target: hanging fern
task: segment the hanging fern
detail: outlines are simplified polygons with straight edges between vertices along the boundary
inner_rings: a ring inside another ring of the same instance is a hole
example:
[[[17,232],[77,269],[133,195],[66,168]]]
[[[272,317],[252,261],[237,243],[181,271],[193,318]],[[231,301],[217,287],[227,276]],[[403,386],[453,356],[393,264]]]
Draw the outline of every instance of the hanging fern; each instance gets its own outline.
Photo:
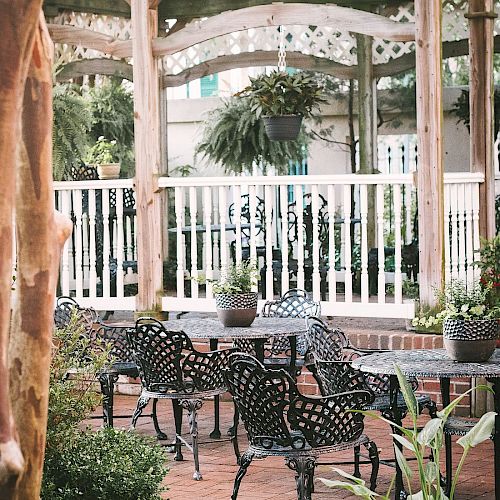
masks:
[[[86,152],[89,146],[88,134],[91,126],[91,114],[87,102],[71,85],[64,84],[58,84],[53,89],[53,176],[55,180],[62,180],[73,164],[79,163]]]
[[[252,109],[248,98],[233,98],[224,102],[222,106],[210,112],[207,117],[202,139],[196,146],[196,153],[201,155],[224,168],[225,173],[239,174],[244,173],[252,173],[255,165],[261,166],[264,174],[271,167],[275,167],[278,174],[287,173],[290,162],[298,162],[303,160],[307,143],[307,136],[302,132],[296,141],[272,141],[267,137],[262,120],[258,119]]]

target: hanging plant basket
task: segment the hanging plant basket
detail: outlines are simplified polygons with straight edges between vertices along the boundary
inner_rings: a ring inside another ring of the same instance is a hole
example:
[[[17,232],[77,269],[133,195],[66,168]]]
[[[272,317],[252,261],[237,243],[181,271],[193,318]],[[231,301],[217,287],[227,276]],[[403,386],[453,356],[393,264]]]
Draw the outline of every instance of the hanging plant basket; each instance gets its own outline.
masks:
[[[287,141],[296,140],[300,131],[303,115],[283,115],[281,116],[264,116],[263,119],[266,132],[269,138],[274,141]]]

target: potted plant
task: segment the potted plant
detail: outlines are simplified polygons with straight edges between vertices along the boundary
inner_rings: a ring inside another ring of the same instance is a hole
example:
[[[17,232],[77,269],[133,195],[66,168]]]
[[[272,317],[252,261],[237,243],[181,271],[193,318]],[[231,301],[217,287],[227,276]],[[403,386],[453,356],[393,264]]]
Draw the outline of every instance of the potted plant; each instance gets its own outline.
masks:
[[[414,324],[429,327],[442,323],[442,328],[444,339],[444,345],[450,358],[460,362],[482,362],[490,358],[495,349],[499,327],[500,307],[491,299],[492,291],[492,284],[485,284],[481,281],[468,285],[458,280],[452,280],[445,287],[443,291],[437,294],[442,310],[434,316],[415,318]]]
[[[120,171],[119,154],[120,152],[116,140],[109,141],[102,136],[100,136],[95,144],[90,149],[87,159],[88,163],[95,164],[97,168],[98,174],[100,179],[118,179]]]
[[[255,263],[251,261],[247,261],[240,264],[233,264],[222,271],[220,280],[206,280],[212,283],[212,288],[215,294],[217,313],[219,319],[225,327],[245,327],[250,326],[256,317],[258,293],[251,290],[257,283],[259,274]]]
[[[313,116],[313,110],[326,101],[324,97],[324,92],[313,76],[305,72],[289,73],[276,70],[269,74],[263,74],[250,80],[251,84],[236,95],[241,96],[246,96],[250,98],[252,110],[256,113],[257,118],[263,117],[267,135],[272,140],[282,141],[295,140],[298,136],[303,118],[307,118]]]

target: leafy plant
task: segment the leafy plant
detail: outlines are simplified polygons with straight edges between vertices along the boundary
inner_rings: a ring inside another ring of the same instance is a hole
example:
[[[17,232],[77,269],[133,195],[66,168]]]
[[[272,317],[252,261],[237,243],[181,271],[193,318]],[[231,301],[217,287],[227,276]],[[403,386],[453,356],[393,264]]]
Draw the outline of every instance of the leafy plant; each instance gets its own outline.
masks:
[[[97,141],[90,149],[85,160],[89,163],[94,164],[99,164],[118,163],[120,160],[120,149],[115,139],[110,141],[101,136],[100,136]]]
[[[72,165],[79,163],[88,150],[89,144],[89,132],[91,127],[92,115],[87,100],[79,94],[75,86],[66,84],[56,84],[53,89],[53,134],[52,138],[53,152],[53,174],[54,180],[62,180],[69,171]]]
[[[268,74],[264,73],[257,77],[250,80],[250,85],[235,95],[250,98],[251,108],[256,114],[257,118],[264,116],[295,115],[301,115],[306,118],[313,116],[313,110],[326,102],[323,88],[318,84],[316,79],[313,75],[303,72],[299,72],[292,74],[276,70]]]
[[[457,444],[463,447],[463,453],[452,479],[450,495],[447,497],[441,487],[441,476],[439,467],[441,450],[444,443],[444,426],[450,414],[457,405],[467,394],[476,389],[492,391],[488,386],[478,386],[474,389],[469,390],[457,398],[441,411],[437,413],[437,418],[429,420],[422,430],[418,429],[417,421],[418,417],[418,405],[413,390],[397,365],[395,368],[401,391],[405,400],[411,420],[411,427],[407,428],[397,425],[378,414],[371,412],[361,411],[361,413],[380,419],[397,429],[399,433],[392,435],[401,447],[394,446],[395,456],[407,484],[408,500],[453,500],[459,476],[468,453],[472,448],[489,439],[493,431],[496,413],[492,412],[486,413],[466,435],[458,439]],[[392,481],[388,492],[384,495],[379,495],[367,488],[364,481],[338,470],[333,469],[350,482],[337,480],[333,481],[319,478],[327,487],[345,489],[366,500],[374,500],[378,497],[382,500],[389,500],[394,481]],[[415,475],[401,449],[409,450],[416,459],[417,467],[416,478],[420,487],[420,491],[412,492],[412,481]],[[427,454],[427,447],[431,450],[432,461],[424,464],[424,458]]]
[[[489,240],[483,239],[481,243],[480,260],[475,263],[481,271],[481,283],[486,287],[490,289],[489,298],[489,306],[500,308],[500,233],[496,237]]]
[[[105,499],[114,500],[159,499],[160,484],[166,473],[165,465],[166,457],[161,447],[153,444],[149,439],[129,432],[112,429],[103,429],[96,432],[80,429],[81,422],[90,416],[100,402],[100,396],[94,391],[91,382],[96,382],[96,374],[109,363],[109,347],[87,336],[74,315],[67,328],[55,330],[50,376],[47,438],[41,496],[42,500],[72,500],[79,497],[83,500]]]
[[[249,293],[252,291],[252,287],[257,284],[259,276],[259,272],[254,261],[244,261],[239,264],[232,264],[221,271],[221,276],[220,280],[214,280],[203,278],[196,279],[202,283],[207,282],[212,283],[214,293],[219,294],[232,294]]]
[[[271,141],[266,134],[263,122],[258,119],[251,107],[250,98],[233,98],[224,102],[221,107],[217,108],[209,113],[205,122],[202,139],[196,146],[195,152],[222,166],[225,172],[234,174],[253,173],[255,166],[260,167],[265,175],[268,168],[274,167],[280,175],[287,173],[290,163],[302,162],[308,141],[308,137],[302,132],[296,141]]]
[[[459,280],[452,280],[444,286],[444,290],[436,293],[441,311],[434,315],[422,315],[413,319],[413,326],[422,326],[428,328],[440,324],[446,319],[452,319],[469,321],[476,320],[494,319],[500,317],[500,307],[492,302],[490,298],[492,292],[492,288],[491,284],[485,285],[481,282],[477,282],[471,285],[469,285]]]

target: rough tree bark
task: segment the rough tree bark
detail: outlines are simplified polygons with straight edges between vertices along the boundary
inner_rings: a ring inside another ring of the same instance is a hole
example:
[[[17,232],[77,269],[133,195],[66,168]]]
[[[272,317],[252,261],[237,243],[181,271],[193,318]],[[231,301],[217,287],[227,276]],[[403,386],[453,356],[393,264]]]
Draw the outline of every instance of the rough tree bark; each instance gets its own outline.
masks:
[[[34,41],[29,69],[25,84],[22,114],[22,133],[20,139],[16,186],[16,210],[17,266],[16,294],[9,350],[10,394],[13,407],[14,419],[20,435],[20,443],[26,466],[10,499],[34,500],[39,498],[45,445],[53,322],[53,309],[61,248],[71,231],[72,223],[61,214],[55,212],[52,182],[52,55],[53,47],[41,11],[40,18]]]
[[[29,63],[32,46],[42,2],[41,0],[30,0],[13,2],[6,0],[0,0],[0,171],[0,353],[0,489],[3,495],[8,495],[15,487],[18,478],[23,468],[23,459],[17,440],[17,435],[11,409],[9,394],[8,351],[10,320],[13,226],[12,228],[15,186],[15,172],[16,152],[20,129],[20,112],[22,103],[24,84]]]

